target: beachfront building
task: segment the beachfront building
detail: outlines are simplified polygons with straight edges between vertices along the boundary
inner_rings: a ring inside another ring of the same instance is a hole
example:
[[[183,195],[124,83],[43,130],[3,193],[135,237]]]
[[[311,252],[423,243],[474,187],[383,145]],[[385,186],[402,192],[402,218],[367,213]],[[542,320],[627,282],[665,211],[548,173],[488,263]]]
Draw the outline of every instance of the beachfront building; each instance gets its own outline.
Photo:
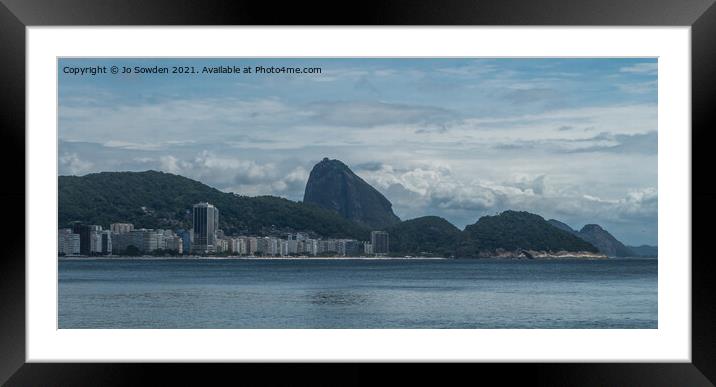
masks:
[[[386,255],[389,251],[389,234],[384,231],[371,231],[371,242],[373,254],[378,255]]]
[[[207,202],[195,204],[193,207],[193,232],[194,236],[191,248],[193,253],[198,254],[216,253],[217,233],[219,230],[219,209]]]
[[[115,234],[126,233],[130,232],[134,230],[134,225],[130,223],[113,223],[111,224],[110,225],[110,231]]]
[[[72,229],[68,228],[58,230],[58,254],[67,256],[78,255],[80,254],[80,235],[72,232]]]

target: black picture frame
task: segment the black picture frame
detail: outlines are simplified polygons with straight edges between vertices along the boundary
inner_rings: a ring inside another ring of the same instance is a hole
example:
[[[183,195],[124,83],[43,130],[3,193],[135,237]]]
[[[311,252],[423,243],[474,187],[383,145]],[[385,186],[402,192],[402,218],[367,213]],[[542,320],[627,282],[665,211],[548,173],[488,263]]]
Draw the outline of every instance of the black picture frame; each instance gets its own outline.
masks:
[[[481,381],[497,375],[502,382],[525,381],[540,385],[713,385],[716,381],[716,297],[712,283],[716,265],[707,250],[707,238],[711,232],[716,192],[710,183],[710,157],[716,96],[716,7],[713,0],[637,0],[455,1],[428,2],[392,1],[351,3],[289,2],[281,3],[252,1],[168,1],[0,0],[0,86],[0,120],[4,184],[0,185],[4,217],[2,222],[3,248],[0,262],[0,381],[12,386],[39,385],[122,385],[141,382],[154,375],[190,383],[206,384],[229,375],[234,380],[260,374],[264,384],[293,383],[303,379],[332,385],[325,369],[317,370],[315,365],[282,365],[288,372],[274,372],[275,365],[257,364],[227,365],[25,363],[25,205],[25,141],[25,39],[27,26],[101,25],[430,25],[534,25],[691,26],[692,106],[692,342],[692,363],[619,363],[479,364],[457,365],[437,373],[430,367],[420,366],[406,372],[403,365],[378,365],[381,369],[391,366],[391,374],[375,377],[356,364],[333,364],[328,371],[341,373],[341,383],[375,380],[386,382],[405,380],[406,374],[424,381],[448,382],[466,372]],[[211,368],[198,373],[198,366]]]

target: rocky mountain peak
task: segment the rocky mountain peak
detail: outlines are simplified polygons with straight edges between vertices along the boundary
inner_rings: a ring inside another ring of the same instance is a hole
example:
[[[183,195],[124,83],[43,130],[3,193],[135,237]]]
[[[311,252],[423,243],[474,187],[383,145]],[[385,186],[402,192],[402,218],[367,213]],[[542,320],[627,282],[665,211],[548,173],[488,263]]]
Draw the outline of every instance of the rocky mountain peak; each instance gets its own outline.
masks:
[[[306,185],[303,202],[315,204],[320,207],[335,211],[345,218],[375,229],[384,229],[401,221],[393,212],[391,202],[373,187],[358,176],[345,164],[339,160],[324,158],[313,167]]]

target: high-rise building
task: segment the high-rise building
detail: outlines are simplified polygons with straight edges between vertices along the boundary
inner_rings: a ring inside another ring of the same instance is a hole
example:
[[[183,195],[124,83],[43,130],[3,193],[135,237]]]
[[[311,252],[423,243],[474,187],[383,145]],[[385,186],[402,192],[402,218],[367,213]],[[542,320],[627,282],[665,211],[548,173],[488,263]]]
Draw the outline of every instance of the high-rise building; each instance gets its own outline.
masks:
[[[317,255],[318,251],[318,241],[314,239],[307,239],[305,243],[306,243],[306,253],[307,253],[314,256]]]
[[[133,246],[141,252],[144,253],[150,253],[160,248],[159,241],[159,234],[157,230],[149,229],[136,229],[128,233],[122,234],[115,234],[115,240],[113,240],[113,247],[115,251],[122,252],[131,246]]]
[[[217,239],[215,242],[215,252],[220,253],[224,253],[229,252],[229,244],[227,239]]]
[[[193,253],[198,254],[203,254],[216,252],[217,235],[219,220],[219,209],[208,203],[198,203],[193,206],[193,232],[194,236],[191,248]]]
[[[171,249],[167,247],[167,242],[171,239],[177,237],[173,230],[167,229],[156,229],[157,237],[157,249],[162,249],[177,250],[173,248]]]
[[[269,255],[269,238],[265,237],[261,237],[263,238],[257,238],[257,245],[256,252],[261,254],[263,256]]]
[[[389,234],[384,231],[371,231],[371,242],[373,254],[380,255],[386,255],[389,251]]]
[[[107,230],[95,230],[90,231],[90,250],[91,254],[99,255],[110,254],[112,251],[112,235],[111,231]]]
[[[336,240],[328,239],[330,240],[321,240],[317,241],[317,254],[332,254],[337,253],[338,249],[337,248],[337,244]]]
[[[58,232],[58,253],[68,256],[80,254],[80,235],[72,233],[72,229],[66,228],[68,229],[60,229]]]
[[[246,237],[242,237],[238,238],[238,253],[241,255],[245,255],[249,254],[249,239]]]
[[[287,241],[288,246],[287,247],[287,255],[290,254],[298,254],[299,251],[298,246],[299,241],[297,239],[293,239],[291,238],[292,234],[289,234],[289,238]]]
[[[308,239],[309,235],[307,233],[303,232],[297,232],[295,233],[288,233],[287,238],[287,240],[292,240],[303,241],[307,239]]]
[[[126,233],[130,232],[134,230],[134,225],[130,223],[112,223],[111,225],[110,223],[110,228],[111,232],[116,233]]]
[[[182,240],[182,250],[185,254],[186,253],[190,252],[191,242],[191,233],[189,230],[179,229],[178,231],[177,229],[177,234]]]
[[[118,254],[124,253],[127,248],[132,245],[139,249],[140,245],[135,242],[135,230],[127,233],[112,233],[112,249],[113,253]]]
[[[176,235],[172,235],[174,236],[165,237],[164,244],[164,249],[172,251],[174,251],[178,254],[182,254],[183,252],[183,242],[182,238]]]
[[[156,250],[163,249],[176,250],[179,254],[183,251],[181,238],[177,236],[170,230],[139,229],[135,229],[127,233],[107,233],[108,237],[106,241],[102,239],[102,252],[105,253],[105,249],[120,254],[124,253],[131,245],[142,253],[151,253]]]
[[[280,253],[280,240],[277,238],[270,237],[269,240],[269,252],[268,250],[269,255],[274,256],[279,255]]]
[[[357,257],[363,254],[364,248],[362,242],[355,240],[345,240],[343,244],[343,256]]]
[[[67,236],[66,249],[66,255],[80,255],[80,238],[78,234],[71,234]]]
[[[71,231],[75,234],[79,234],[80,240],[80,255],[91,255],[92,250],[94,231],[101,231],[102,227],[98,225],[88,225],[80,223],[74,223]]]
[[[227,239],[228,243],[228,252],[233,255],[238,254],[238,238],[232,237]]]
[[[101,242],[101,246],[100,250],[101,254],[111,254],[113,249],[112,246],[112,232],[109,230],[103,230],[105,231],[101,231],[100,242]]]
[[[258,250],[258,238],[254,237],[248,237],[248,241],[247,246],[248,250],[248,254],[251,255],[255,254]]]

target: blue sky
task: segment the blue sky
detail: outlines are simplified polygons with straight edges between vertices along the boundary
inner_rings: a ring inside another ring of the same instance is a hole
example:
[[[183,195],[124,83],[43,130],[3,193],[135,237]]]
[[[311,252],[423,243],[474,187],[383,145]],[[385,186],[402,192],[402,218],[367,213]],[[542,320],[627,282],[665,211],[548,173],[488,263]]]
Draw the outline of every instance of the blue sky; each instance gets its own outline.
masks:
[[[114,170],[162,170],[194,178],[222,190],[248,195],[274,195],[300,201],[311,166],[324,157],[339,158],[390,199],[402,220],[430,214],[443,216],[461,228],[481,217],[508,209],[526,210],[563,221],[577,229],[588,223],[599,223],[628,244],[657,243],[657,60],[652,58],[588,59],[361,59],[256,59],[60,59],[59,64],[59,170],[62,175]],[[322,67],[321,74],[68,75],[64,67],[109,66],[219,66],[267,66]]]

